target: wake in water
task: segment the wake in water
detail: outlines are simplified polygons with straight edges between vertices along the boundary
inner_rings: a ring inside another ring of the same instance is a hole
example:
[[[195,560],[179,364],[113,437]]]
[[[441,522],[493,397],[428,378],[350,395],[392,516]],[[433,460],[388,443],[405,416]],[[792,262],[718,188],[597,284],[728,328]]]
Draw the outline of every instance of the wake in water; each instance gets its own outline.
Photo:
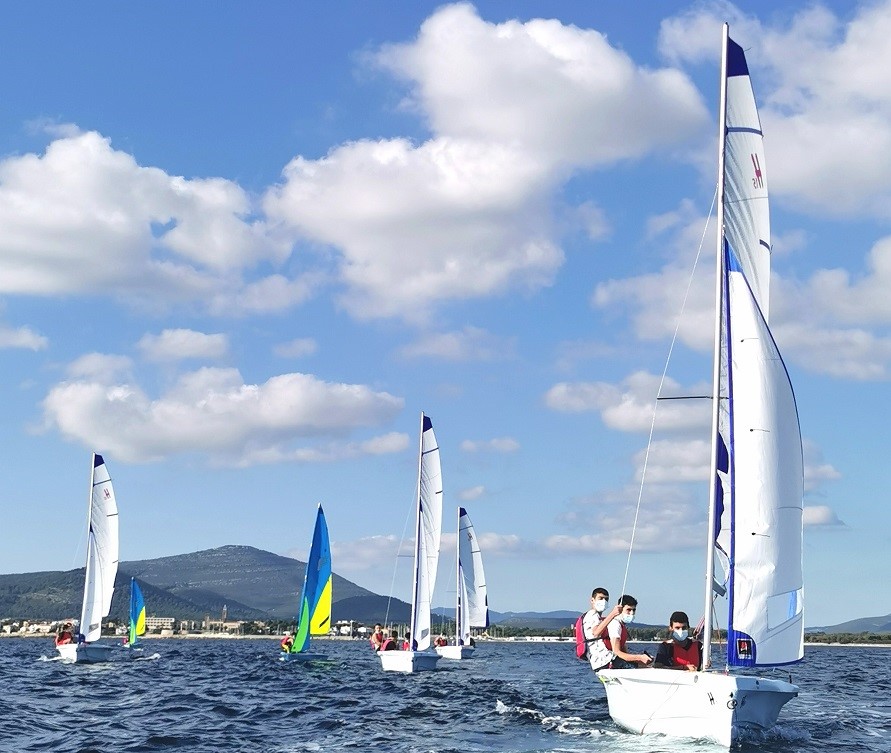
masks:
[[[531,721],[538,724],[546,731],[575,736],[583,736],[594,737],[611,734],[615,734],[602,729],[593,722],[574,716],[565,717],[557,715],[548,715],[540,710],[518,706],[509,706],[497,698],[496,703],[496,713],[503,715],[513,715],[525,720]]]

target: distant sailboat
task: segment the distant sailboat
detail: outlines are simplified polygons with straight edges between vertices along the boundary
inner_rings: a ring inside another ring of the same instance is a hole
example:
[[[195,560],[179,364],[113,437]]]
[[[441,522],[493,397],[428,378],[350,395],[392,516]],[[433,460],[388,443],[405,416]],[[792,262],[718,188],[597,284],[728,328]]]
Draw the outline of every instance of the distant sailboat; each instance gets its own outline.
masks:
[[[128,639],[127,644],[131,647],[135,646],[138,642],[138,638],[144,634],[146,630],[146,612],[144,599],[140,588],[135,578],[131,578],[131,589],[129,615]]]
[[[775,724],[783,705],[798,694],[797,686],[779,679],[729,672],[734,667],[756,668],[794,663],[803,658],[802,554],[803,457],[797,407],[790,379],[768,325],[770,234],[762,133],[743,49],[729,37],[726,23],[723,36],[720,125],[717,275],[716,279],[712,455],[709,508],[709,540],[706,552],[703,671],[603,669],[598,673],[606,688],[610,715],[618,724],[632,731],[714,741],[729,748],[745,730],[763,730]],[[713,600],[726,594],[728,614],[726,666],[710,672]],[[725,571],[717,578],[715,560],[723,562]]]
[[[471,642],[471,627],[486,628],[489,624],[489,615],[486,585],[481,552],[473,526],[465,509],[458,508],[458,531],[456,551],[457,574],[456,619],[455,645],[437,646],[436,651],[443,658],[456,660],[470,658],[475,650]]]
[[[280,657],[282,661],[321,661],[327,659],[327,655],[309,650],[311,635],[327,635],[331,626],[332,584],[333,576],[329,536],[326,520],[321,504],[318,508],[310,552],[306,564],[304,581],[299,602],[297,626],[289,648],[283,651]]]
[[[101,620],[109,614],[118,566],[119,547],[118,512],[112,483],[102,456],[94,453],[92,457],[91,488],[88,510],[88,525],[87,552],[84,591],[77,641],[58,645],[57,650],[65,662],[97,662],[109,660],[111,652],[120,647],[109,644],[95,643],[101,638]]]
[[[431,645],[431,616],[432,596],[438,564],[442,523],[442,484],[440,455],[430,418],[421,413],[418,481],[416,499],[416,519],[411,622],[409,627],[412,644],[410,650],[378,651],[383,670],[407,673],[435,669],[440,656],[429,649]]]

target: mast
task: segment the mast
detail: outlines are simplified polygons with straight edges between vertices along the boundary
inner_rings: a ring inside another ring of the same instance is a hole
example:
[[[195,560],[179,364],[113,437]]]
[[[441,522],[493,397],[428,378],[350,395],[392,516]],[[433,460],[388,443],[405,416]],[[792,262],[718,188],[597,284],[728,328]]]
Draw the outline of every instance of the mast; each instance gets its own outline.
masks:
[[[713,357],[712,416],[711,455],[709,477],[709,498],[706,555],[703,652],[702,663],[703,670],[711,669],[711,650],[713,607],[713,590],[715,555],[715,531],[717,520],[716,504],[718,478],[717,474],[719,431],[721,400],[720,386],[722,319],[724,222],[726,107],[727,93],[727,51],[730,26],[724,22],[722,30],[718,148],[717,229],[715,288],[715,311]]]
[[[417,607],[419,596],[419,569],[421,526],[421,480],[423,453],[424,413],[421,411],[420,418],[418,467],[418,478],[416,490],[416,522],[413,577],[411,621],[410,625],[411,637],[410,650],[417,640]]]

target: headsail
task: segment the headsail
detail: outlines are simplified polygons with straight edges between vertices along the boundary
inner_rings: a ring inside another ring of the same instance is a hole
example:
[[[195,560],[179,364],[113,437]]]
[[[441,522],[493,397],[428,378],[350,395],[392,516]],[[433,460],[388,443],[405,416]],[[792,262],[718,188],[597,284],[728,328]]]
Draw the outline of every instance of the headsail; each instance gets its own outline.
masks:
[[[84,641],[89,642],[97,640],[101,634],[101,619],[109,614],[117,570],[119,551],[118,512],[111,480],[102,456],[94,453],[91,480],[91,491],[88,518],[88,533],[85,584],[79,631]]]
[[[458,541],[458,556],[461,585],[461,630],[459,635],[466,643],[469,636],[471,627],[489,627],[489,615],[485,577],[480,549],[473,525],[465,509],[460,507],[459,514]]]
[[[331,626],[332,582],[333,578],[329,535],[325,516],[321,505],[319,505],[316,518],[312,542],[306,565],[304,582],[300,597],[297,630],[290,650],[293,654],[308,649],[311,635],[326,635]]]
[[[413,648],[420,652],[431,646],[431,622],[432,594],[436,579],[440,546],[442,523],[442,484],[440,455],[431,420],[422,413],[419,458],[418,504],[415,544],[415,573],[413,587],[411,633]]]
[[[730,448],[728,529],[723,533],[730,562],[728,663],[737,666],[775,665],[797,661],[803,657],[802,552],[803,457],[796,401],[785,365],[733,251],[727,247],[727,356],[730,367],[727,434]]]
[[[135,578],[131,578],[128,640],[128,644],[132,646],[137,642],[138,637],[144,634],[146,630],[146,612],[144,599],[140,588]]]

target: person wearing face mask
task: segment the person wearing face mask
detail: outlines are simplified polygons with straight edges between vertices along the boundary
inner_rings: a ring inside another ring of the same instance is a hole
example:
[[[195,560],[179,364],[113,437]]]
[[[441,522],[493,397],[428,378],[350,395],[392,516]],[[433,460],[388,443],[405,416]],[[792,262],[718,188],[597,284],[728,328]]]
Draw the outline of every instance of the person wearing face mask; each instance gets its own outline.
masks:
[[[692,639],[689,635],[689,620],[687,614],[681,611],[674,611],[671,616],[669,622],[670,639],[660,644],[654,663],[656,667],[693,671],[698,671],[701,665],[702,653],[700,642]]]
[[[604,615],[609,599],[609,593],[605,588],[597,587],[592,591],[591,600],[591,609],[586,612],[582,618],[583,630],[587,647],[587,654],[592,670],[596,671],[606,667],[613,661],[614,655],[605,641],[607,627],[620,611],[618,605]]]
[[[626,625],[633,621],[638,603],[636,599],[625,593],[619,600],[618,605],[619,610],[618,618],[609,623],[607,630],[608,635],[605,641],[615,656],[611,664],[611,668],[616,669],[636,668],[642,666],[646,666],[652,663],[653,659],[647,653],[637,654],[629,652],[627,648],[628,631]]]

